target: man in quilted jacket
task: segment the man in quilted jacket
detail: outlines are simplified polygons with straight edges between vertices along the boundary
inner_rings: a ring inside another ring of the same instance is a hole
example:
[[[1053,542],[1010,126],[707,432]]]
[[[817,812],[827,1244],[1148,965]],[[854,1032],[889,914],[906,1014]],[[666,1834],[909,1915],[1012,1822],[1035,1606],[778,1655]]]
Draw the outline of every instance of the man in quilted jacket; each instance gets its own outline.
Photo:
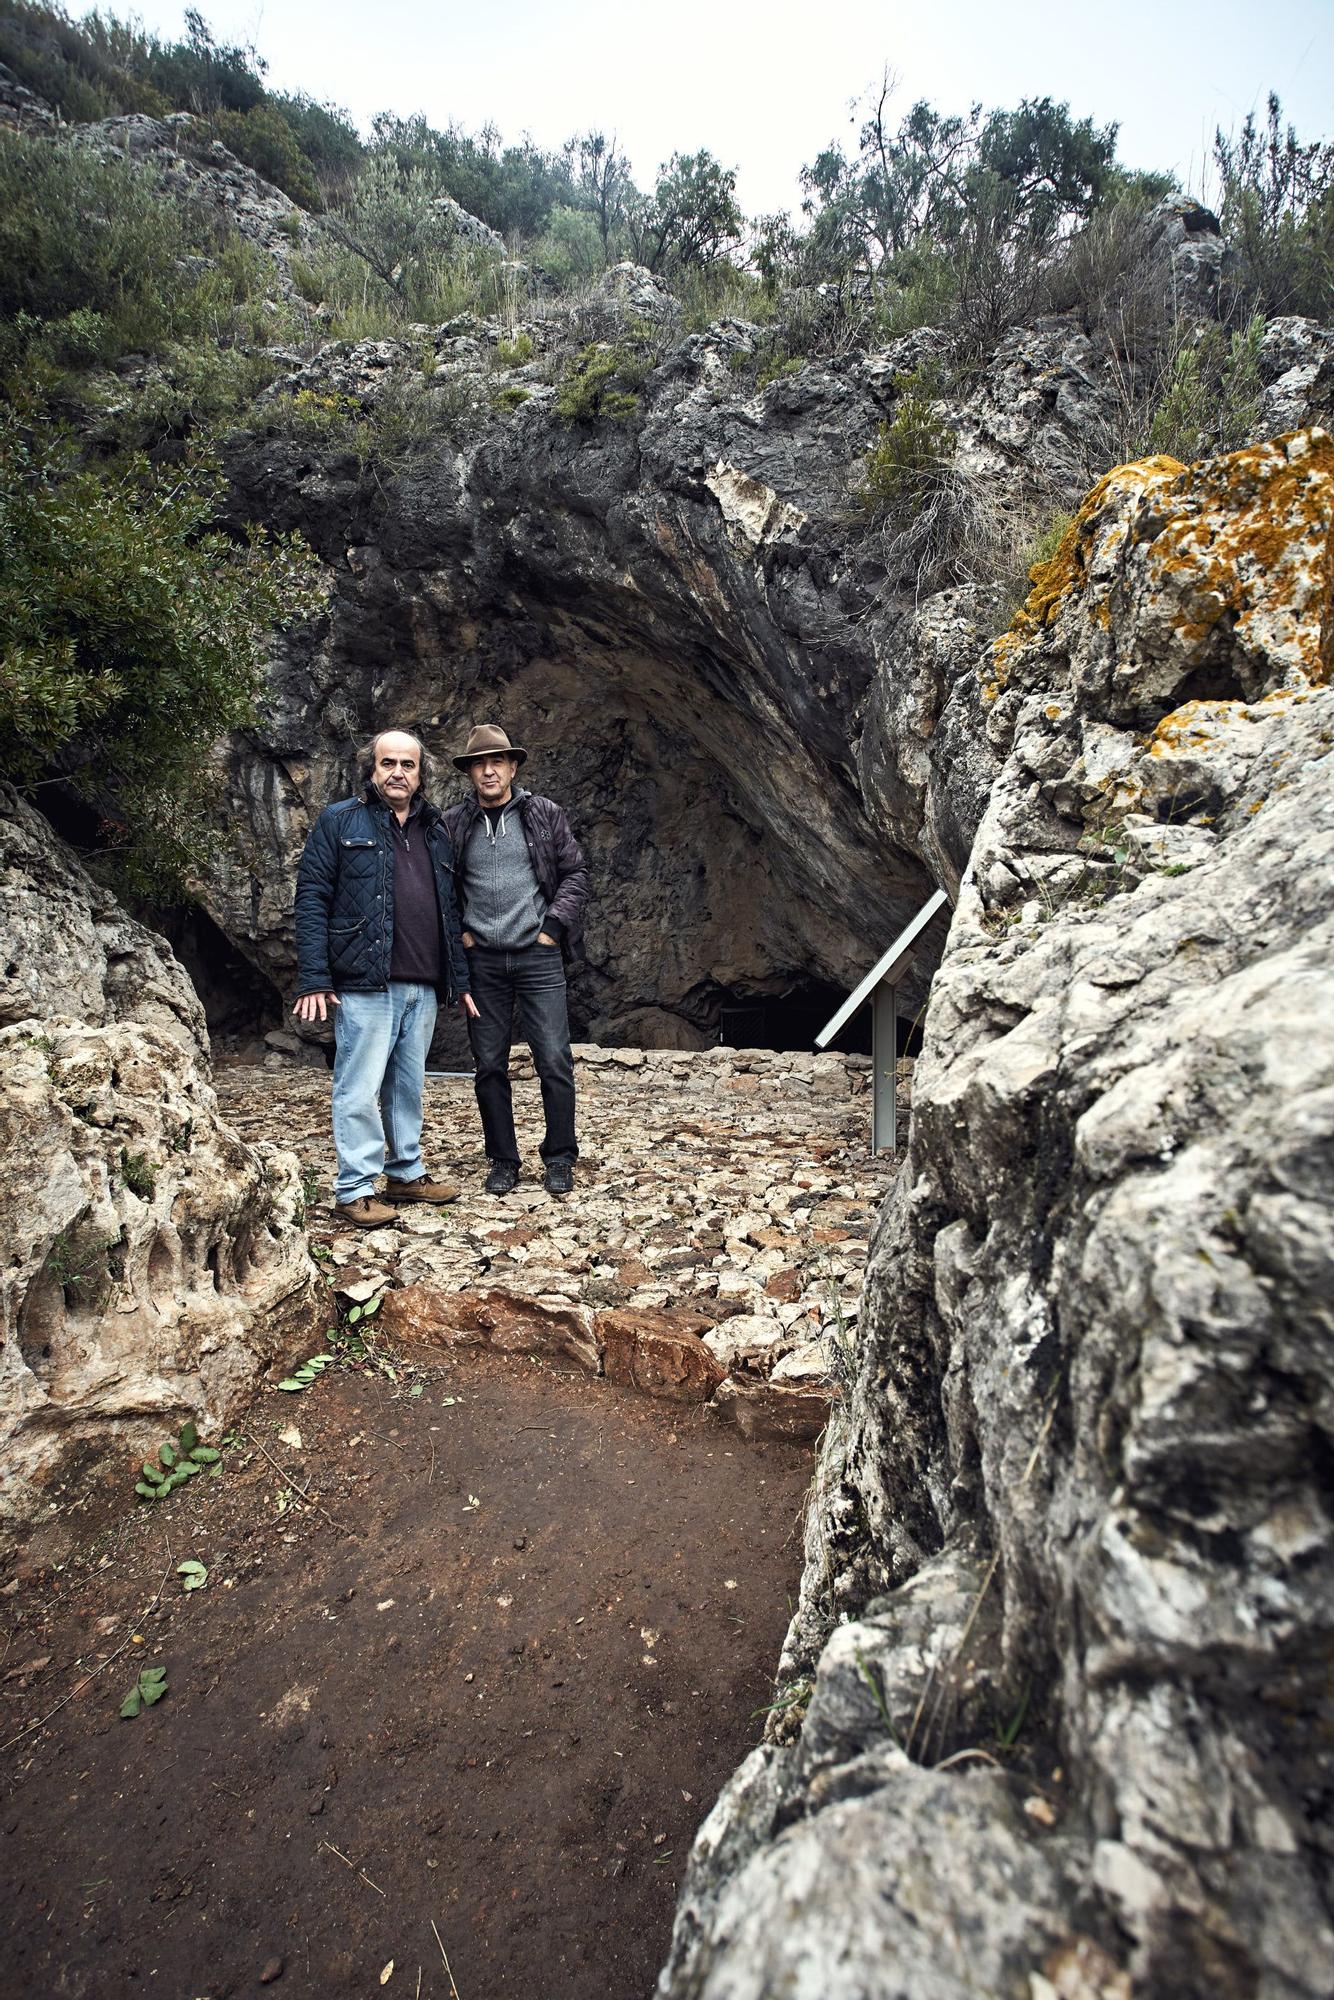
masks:
[[[474,1015],[454,887],[454,852],[440,812],[423,794],[427,755],[415,735],[394,729],[377,735],[362,755],[363,794],[325,808],[308,837],[298,872],[294,919],[298,961],[298,997],[292,1012],[305,1023],[334,1018],[333,1134],[338,1163],[334,1214],[365,1229],[393,1222],[403,1204],[449,1202],[459,1190],[430,1176],[421,1156],[424,1074],[440,997]],[[386,1176],[382,1200],[374,1189],[381,1172]]]
[[[529,753],[496,725],[476,726],[454,764],[471,780],[472,796],[443,815],[456,857],[462,935],[476,1007],[469,1010],[468,1029],[475,1062],[475,1086],[489,1163],[486,1191],[505,1196],[517,1185],[520,1167],[508,1070],[515,1007],[539,1077],[545,1118],[543,1185],[550,1194],[569,1193],[577,1155],[574,1075],[568,1022],[564,960],[581,954],[583,912],[588,892],[588,872],[564,811],[552,801],[516,785],[516,774]]]

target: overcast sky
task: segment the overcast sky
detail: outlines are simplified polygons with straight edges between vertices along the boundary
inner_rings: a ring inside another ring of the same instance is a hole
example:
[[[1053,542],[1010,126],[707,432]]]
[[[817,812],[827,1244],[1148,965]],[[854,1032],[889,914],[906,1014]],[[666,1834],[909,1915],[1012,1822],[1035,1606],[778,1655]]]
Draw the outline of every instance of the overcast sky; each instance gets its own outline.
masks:
[[[1194,193],[1202,192],[1215,127],[1234,128],[1275,89],[1301,138],[1334,137],[1334,0],[1126,0],[1090,7],[1074,0],[951,0],[668,0],[648,8],[625,0],[496,0],[379,0],[199,0],[219,40],[252,42],[269,64],[269,85],[339,103],[364,128],[376,111],[423,112],[436,126],[496,124],[507,140],[527,134],[547,148],[590,126],[618,133],[640,185],[650,185],[669,153],[706,147],[738,173],[738,198],[749,215],[795,206],[798,170],[830,139],[852,137],[849,106],[889,64],[900,80],[896,103],[904,110],[920,96],[946,111],[1013,106],[1025,95],[1067,101],[1073,115],[1121,125],[1119,156],[1128,166],[1173,170]],[[152,0],[136,10],[150,29],[172,40],[183,34],[183,6]]]

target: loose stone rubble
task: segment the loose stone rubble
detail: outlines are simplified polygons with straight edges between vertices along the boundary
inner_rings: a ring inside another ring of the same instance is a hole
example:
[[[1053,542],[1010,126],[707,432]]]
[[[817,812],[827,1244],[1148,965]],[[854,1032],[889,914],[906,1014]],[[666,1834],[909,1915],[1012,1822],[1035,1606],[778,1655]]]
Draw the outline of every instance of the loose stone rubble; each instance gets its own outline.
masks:
[[[711,1403],[746,1435],[812,1436],[821,1429],[855,1336],[866,1244],[891,1167],[869,1153],[869,1058],[717,1049],[699,1053],[575,1046],[582,1153],[573,1196],[557,1202],[539,1187],[540,1101],[527,1050],[516,1051],[516,1118],[529,1176],[509,1198],[487,1197],[471,1079],[453,1076],[428,1081],[425,1143],[432,1172],[462,1185],[460,1201],[447,1209],[407,1209],[397,1224],[375,1232],[320,1227],[337,1290],[363,1298],[383,1288],[382,1323],[401,1338],[560,1352],[595,1372],[671,1399]],[[270,1056],[271,1067],[222,1069],[217,1083],[227,1117],[246,1137],[282,1137],[329,1186],[329,1078]]]

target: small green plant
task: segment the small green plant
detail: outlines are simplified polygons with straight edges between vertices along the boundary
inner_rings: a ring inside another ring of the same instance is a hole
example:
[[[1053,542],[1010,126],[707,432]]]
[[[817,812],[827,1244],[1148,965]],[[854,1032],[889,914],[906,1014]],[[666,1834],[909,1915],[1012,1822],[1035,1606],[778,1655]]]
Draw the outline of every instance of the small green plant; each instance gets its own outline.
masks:
[[[554,406],[556,414],[566,423],[590,425],[604,419],[627,421],[639,410],[638,391],[647,377],[648,364],[624,343],[596,342],[569,359]]]
[[[808,1678],[801,1678],[792,1683],[775,1696],[773,1701],[752,1711],[752,1719],[767,1717],[800,1719],[808,1706],[814,1689],[814,1682]]]
[[[288,1392],[300,1392],[311,1386],[325,1369],[332,1365],[336,1357],[327,1353],[320,1353],[309,1358],[299,1366],[293,1375],[280,1381],[278,1385],[280,1390]]]
[[[784,354],[780,351],[769,357],[761,366],[757,374],[756,383],[757,390],[762,390],[774,381],[788,378],[801,372],[807,362],[801,357]]]
[[[120,1161],[122,1182],[128,1191],[145,1200],[151,1200],[155,1194],[157,1167],[142,1153],[132,1153],[122,1147]]]
[[[317,1169],[308,1165],[303,1169],[300,1180],[300,1192],[295,1212],[295,1220],[297,1228],[305,1228],[318,1203],[322,1190],[322,1181]]]
[[[186,1559],[177,1565],[177,1574],[182,1577],[183,1593],[188,1594],[203,1588],[207,1583],[209,1573],[207,1567],[195,1559]]]
[[[503,414],[513,413],[530,399],[531,391],[519,384],[509,384],[494,392],[490,399],[491,408],[498,413]]]
[[[496,344],[495,359],[498,366],[505,368],[514,368],[525,364],[533,359],[535,348],[531,336],[525,332],[518,332],[511,338],[501,338]]]
[[[1031,1681],[1026,1687],[1015,1710],[1007,1722],[997,1730],[997,1742],[1000,1748],[1007,1751],[1013,1748],[1019,1737],[1027,1717],[1032,1695],[1032,1686]]]
[[[1256,313],[1242,331],[1229,337],[1219,325],[1209,325],[1194,341],[1183,343],[1176,353],[1168,386],[1151,419],[1148,436],[1149,449],[1189,463],[1212,453],[1232,450],[1252,437],[1258,422],[1262,387],[1259,369],[1259,350],[1265,327],[1264,315]]]
[[[860,477],[854,488],[854,499],[873,520],[899,519],[912,510],[927,491],[935,486],[954,458],[955,434],[935,413],[931,393],[933,386],[919,371],[894,378],[898,400],[892,418],[880,423],[875,442],[862,461]]]
[[[144,1460],[134,1490],[137,1496],[145,1501],[160,1501],[193,1478],[206,1471],[215,1477],[221,1472],[221,1454],[218,1449],[200,1443],[196,1426],[188,1420],[182,1427],[175,1440],[167,1440],[159,1447],[156,1460]]]
[[[858,1648],[855,1655],[858,1674],[869,1690],[884,1727],[895,1746],[900,1747],[900,1740],[887,1707],[882,1681],[878,1682],[872,1669]]]
[[[121,1703],[119,1712],[122,1719],[132,1719],[138,1716],[142,1708],[154,1706],[167,1692],[167,1668],[159,1666],[143,1668],[134,1684]]]
[[[78,1253],[74,1236],[70,1229],[58,1233],[47,1254],[46,1268],[67,1295],[71,1292],[77,1293],[88,1283],[91,1274],[86,1262]]]

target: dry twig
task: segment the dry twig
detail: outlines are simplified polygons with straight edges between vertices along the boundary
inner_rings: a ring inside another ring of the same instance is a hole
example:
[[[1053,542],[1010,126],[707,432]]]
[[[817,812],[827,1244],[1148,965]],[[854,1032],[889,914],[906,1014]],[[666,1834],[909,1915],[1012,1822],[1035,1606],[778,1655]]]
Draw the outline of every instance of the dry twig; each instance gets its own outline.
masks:
[[[455,1984],[444,1945],[434,1919],[431,1919],[431,1926],[440,1950],[449,1982],[452,2000],[459,2000],[458,1990]]]
[[[376,1884],[344,1854],[328,1841],[324,1839],[320,1844],[344,1863],[353,1872],[357,1873],[361,1879],[377,1893],[384,1897],[386,1892]]]

